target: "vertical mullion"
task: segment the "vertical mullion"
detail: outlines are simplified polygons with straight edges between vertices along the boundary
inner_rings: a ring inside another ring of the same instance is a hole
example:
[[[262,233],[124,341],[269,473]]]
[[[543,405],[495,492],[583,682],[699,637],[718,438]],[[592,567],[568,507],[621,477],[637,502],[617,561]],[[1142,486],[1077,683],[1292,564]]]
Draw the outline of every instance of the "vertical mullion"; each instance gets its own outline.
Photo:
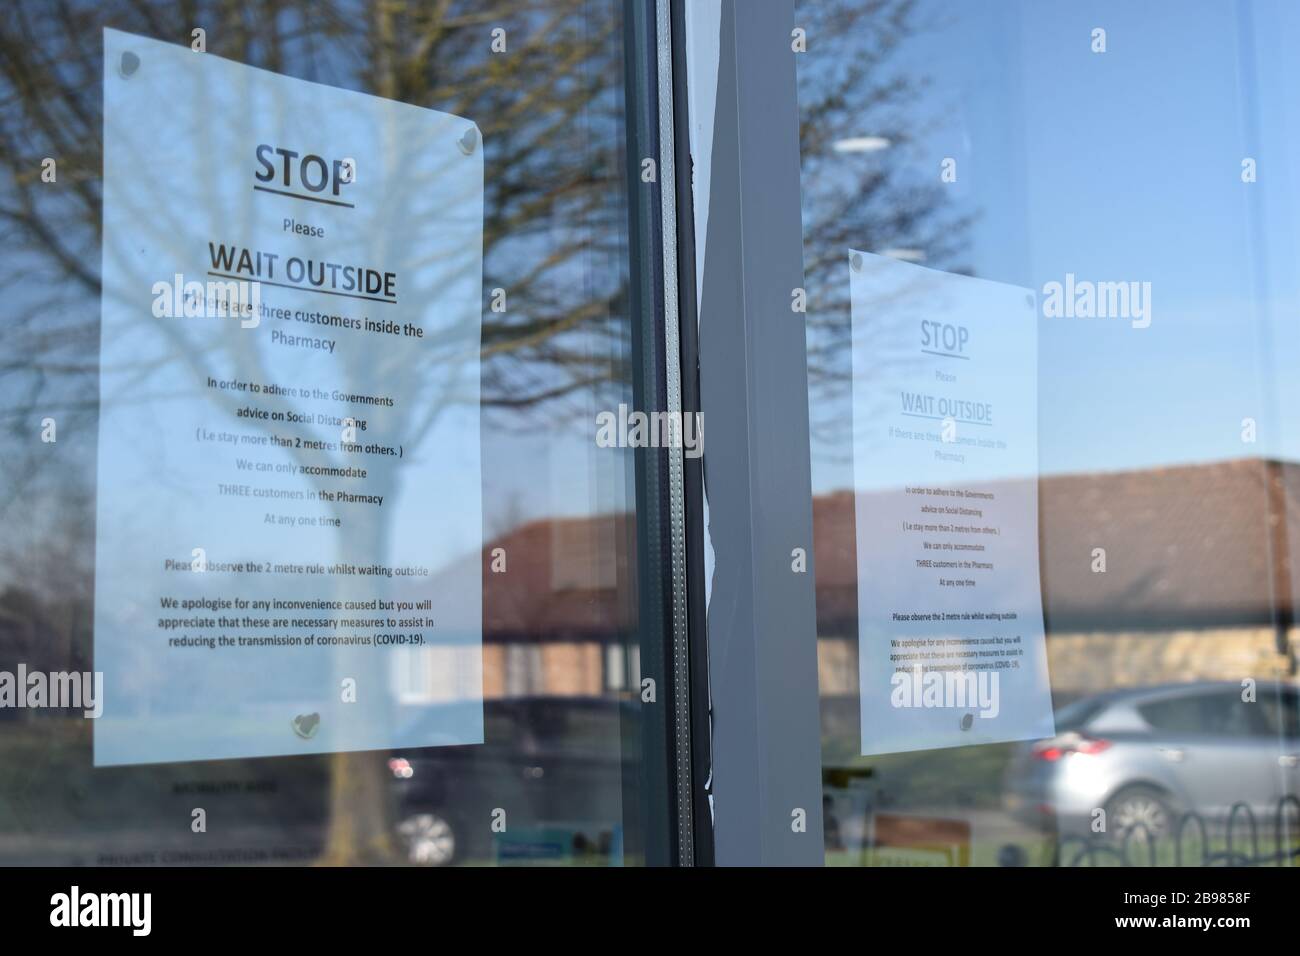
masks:
[[[713,741],[714,840],[719,864],[821,864],[824,859],[806,348],[803,316],[791,309],[791,295],[803,282],[798,100],[791,36],[794,25],[793,0],[722,0],[717,88],[709,173],[709,204],[699,325],[701,405],[708,424],[706,467],[711,536],[716,562],[708,625]],[[808,561],[801,571],[792,564],[794,549],[802,549]]]
[[[680,865],[694,864],[691,737],[690,668],[686,576],[683,447],[669,447],[663,450],[667,457],[668,477],[672,626],[671,647],[673,759],[677,814],[677,860]],[[674,97],[670,0],[656,0],[656,42],[659,150],[658,170],[662,257],[662,288],[666,412],[684,427],[681,379],[678,278]]]

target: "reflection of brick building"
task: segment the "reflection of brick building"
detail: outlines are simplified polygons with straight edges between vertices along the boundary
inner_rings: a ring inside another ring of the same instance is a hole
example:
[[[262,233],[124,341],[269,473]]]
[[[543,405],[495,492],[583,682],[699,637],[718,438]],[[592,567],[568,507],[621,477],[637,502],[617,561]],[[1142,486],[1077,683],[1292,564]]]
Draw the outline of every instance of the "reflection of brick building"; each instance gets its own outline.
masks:
[[[484,611],[484,686],[486,698],[532,694],[586,695],[619,690],[633,686],[638,664],[635,653],[624,653],[636,618],[634,587],[629,579],[636,529],[627,515],[605,515],[588,518],[547,519],[528,523],[489,542],[483,552]],[[505,562],[505,572],[493,571],[494,558]]]
[[[1056,695],[1066,698],[1118,686],[1200,678],[1278,677],[1292,673],[1292,556],[1296,535],[1287,532],[1300,518],[1300,465],[1254,459],[1138,471],[1044,477],[1040,482],[1040,553],[1051,677]],[[624,647],[635,635],[636,611],[629,556],[634,548],[634,525],[626,514],[533,521],[490,541],[483,550],[485,697],[601,694],[635,687],[638,661]],[[846,490],[813,499],[821,692],[829,697],[857,692],[857,597],[853,495]],[[1107,572],[1092,572],[1092,549],[1106,548]],[[498,548],[504,552],[506,572],[491,570]],[[455,586],[453,573],[437,576],[434,586]]]
[[[1045,477],[1039,481],[1040,559],[1052,687],[1060,699],[1110,688],[1172,680],[1282,677],[1294,672],[1292,620],[1294,529],[1300,519],[1300,464],[1250,459],[1135,471]],[[814,500],[820,670],[823,693],[854,693],[856,686],[856,572],[853,495],[845,491]],[[1093,572],[1093,548],[1105,548],[1106,573]]]

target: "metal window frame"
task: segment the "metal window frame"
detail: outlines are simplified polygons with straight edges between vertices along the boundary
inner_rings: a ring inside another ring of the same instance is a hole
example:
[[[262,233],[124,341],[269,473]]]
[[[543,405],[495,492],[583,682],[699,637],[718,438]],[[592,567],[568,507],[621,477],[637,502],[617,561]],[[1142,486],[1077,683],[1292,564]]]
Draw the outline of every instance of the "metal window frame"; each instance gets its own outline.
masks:
[[[703,572],[698,497],[693,504],[689,490],[699,485],[699,459],[688,463],[681,448],[636,449],[637,595],[643,678],[655,680],[656,702],[642,707],[640,746],[642,757],[636,796],[647,864],[690,866],[713,861],[707,799],[698,783],[701,764],[701,719],[708,722],[698,685],[703,651]],[[684,100],[680,14],[668,0],[627,0],[625,45],[631,280],[634,352],[633,394],[637,409],[679,416],[698,411],[698,381],[682,355],[694,356],[694,307],[684,316],[682,279],[690,277],[690,302],[694,299],[694,260],[689,242],[682,253],[678,228],[691,207],[679,208],[682,182],[689,184],[689,166],[682,169]],[[642,162],[653,158],[656,172],[651,182],[642,180]]]
[[[691,809],[695,824],[695,865],[712,866],[715,862],[711,793],[712,746],[707,635],[707,612],[705,571],[704,470],[702,457],[685,460],[683,477],[687,613],[687,655],[691,688],[689,711],[691,750]],[[689,107],[686,44],[686,0],[658,0],[661,11],[667,7],[668,42],[661,41],[661,64],[666,49],[671,95],[674,168],[676,252],[682,409],[685,414],[700,414],[699,348],[693,192],[693,171],[688,123]],[[661,95],[665,95],[661,66]]]
[[[708,413],[704,459],[685,460],[681,448],[636,450],[637,581],[643,676],[656,680],[658,705],[643,709],[639,804],[647,864],[820,865],[824,860],[806,351],[803,317],[789,308],[792,290],[803,285],[798,106],[791,36],[794,0],[722,0],[708,228],[703,286],[697,300],[693,160],[687,126],[690,78],[686,73],[687,0],[627,0],[627,127],[635,402],[644,411]],[[717,556],[712,603],[705,606],[704,534],[709,533]],[[702,521],[706,487],[714,488],[708,529]],[[791,567],[795,547],[807,553],[806,572]],[[641,163],[655,159],[656,176],[644,182]]]
[[[725,865],[822,865],[824,853],[807,366],[804,315],[791,309],[792,293],[804,284],[798,101],[792,34],[795,25],[794,0],[698,0],[720,15],[712,139],[708,155],[709,201],[700,296],[699,351],[700,403],[706,418],[705,466],[710,534],[716,561],[707,625],[712,757],[713,833],[716,862]],[[805,571],[795,570],[792,552],[800,547],[806,555]]]

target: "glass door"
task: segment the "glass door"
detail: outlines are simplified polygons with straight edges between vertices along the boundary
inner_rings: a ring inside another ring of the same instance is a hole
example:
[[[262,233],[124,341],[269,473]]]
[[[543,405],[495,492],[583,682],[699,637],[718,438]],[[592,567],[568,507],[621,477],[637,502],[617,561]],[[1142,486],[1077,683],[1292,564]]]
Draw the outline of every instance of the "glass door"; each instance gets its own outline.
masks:
[[[659,191],[643,189],[641,157],[655,158],[655,30],[651,7],[568,0],[518,3],[274,3],[15,5],[0,28],[4,358],[0,363],[0,686],[0,862],[58,864],[370,863],[611,865],[673,862],[685,842],[675,811],[673,639],[671,607],[670,489],[658,482],[659,451],[600,433],[608,415],[656,412],[665,361],[662,274],[644,265],[659,256]]]

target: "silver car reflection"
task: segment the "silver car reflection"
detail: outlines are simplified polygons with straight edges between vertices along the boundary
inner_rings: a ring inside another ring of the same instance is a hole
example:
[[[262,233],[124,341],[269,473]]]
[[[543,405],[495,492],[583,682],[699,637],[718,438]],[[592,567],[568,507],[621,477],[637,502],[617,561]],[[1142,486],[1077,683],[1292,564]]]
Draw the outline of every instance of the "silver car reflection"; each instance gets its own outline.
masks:
[[[1005,808],[1023,822],[1064,835],[1108,834],[1118,838],[1139,825],[1154,837],[1172,834],[1185,811],[1194,811],[1211,827],[1222,827],[1234,805],[1245,804],[1261,825],[1272,823],[1280,805],[1290,806],[1300,788],[1300,698],[1292,684],[1203,682],[1143,687],[1083,698],[1057,713],[1057,737],[1019,745],[1008,767],[1004,795]]]

